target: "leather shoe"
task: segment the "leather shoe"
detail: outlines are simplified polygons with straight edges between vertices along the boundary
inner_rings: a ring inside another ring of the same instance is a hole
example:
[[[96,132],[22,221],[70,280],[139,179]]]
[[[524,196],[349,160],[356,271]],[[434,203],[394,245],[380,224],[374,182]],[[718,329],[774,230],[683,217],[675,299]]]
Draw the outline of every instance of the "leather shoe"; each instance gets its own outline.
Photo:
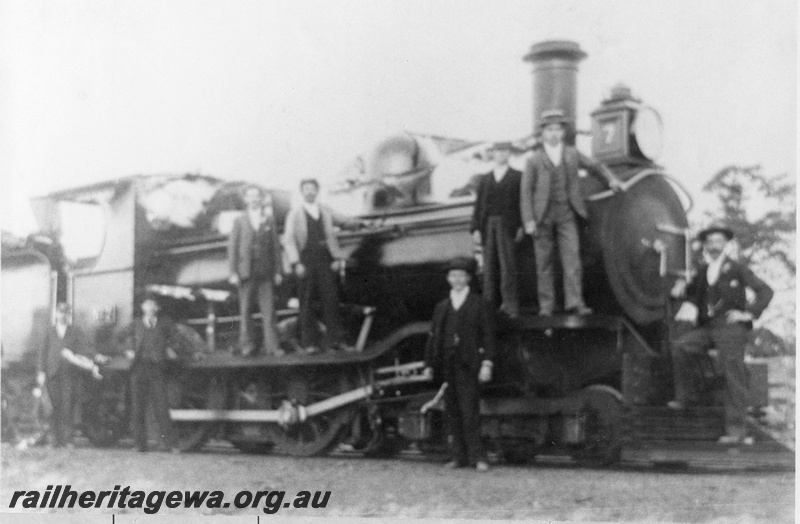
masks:
[[[489,471],[490,468],[488,464],[484,461],[478,461],[475,466],[476,471],[479,472],[485,472]]]
[[[455,469],[467,467],[465,463],[454,460],[449,462],[444,465],[444,469]]]

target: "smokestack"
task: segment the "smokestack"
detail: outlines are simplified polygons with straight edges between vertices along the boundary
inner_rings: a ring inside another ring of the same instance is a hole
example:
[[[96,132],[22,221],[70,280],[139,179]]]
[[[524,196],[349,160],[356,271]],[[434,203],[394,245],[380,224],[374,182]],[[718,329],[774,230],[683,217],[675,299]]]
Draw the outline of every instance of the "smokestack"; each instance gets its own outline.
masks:
[[[533,64],[533,126],[534,136],[539,134],[538,128],[542,112],[553,109],[561,109],[572,122],[569,126],[565,139],[569,143],[574,145],[577,95],[577,78],[578,62],[588,56],[580,48],[578,43],[570,41],[544,41],[533,45],[524,60]]]

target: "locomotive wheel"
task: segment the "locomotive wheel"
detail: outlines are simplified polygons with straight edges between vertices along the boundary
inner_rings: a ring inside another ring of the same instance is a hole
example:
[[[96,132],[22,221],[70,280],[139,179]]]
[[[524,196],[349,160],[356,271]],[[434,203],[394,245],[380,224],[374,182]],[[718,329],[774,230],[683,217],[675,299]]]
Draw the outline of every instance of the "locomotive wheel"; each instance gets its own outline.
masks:
[[[338,409],[311,417],[303,422],[293,424],[285,428],[277,424],[273,426],[275,440],[278,448],[293,456],[305,457],[325,454],[340,442],[340,437],[351,421],[357,410],[352,406],[344,406]],[[285,398],[302,406],[307,406],[314,403],[354,389],[352,383],[343,371],[315,370],[309,372],[292,374],[286,381]]]
[[[168,387],[169,404],[171,409],[223,409],[226,396],[226,384],[222,376],[182,369],[177,371],[169,378]],[[218,423],[214,422],[182,422],[173,424],[176,437],[176,446],[182,451],[194,451],[202,447],[210,437]]]
[[[572,457],[582,465],[596,467],[609,465],[618,462],[621,454],[622,406],[617,391],[610,387],[601,385],[592,385],[578,393],[578,397],[584,399],[586,406],[586,443],[578,450],[573,453]]]
[[[276,400],[271,386],[273,378],[266,376],[252,376],[248,377],[242,377],[232,385],[230,405],[236,410],[259,409],[263,410],[277,408],[280,404],[280,400]],[[274,447],[272,425],[261,423],[229,423],[227,427],[226,438],[241,452],[249,454],[266,454],[272,451]]]

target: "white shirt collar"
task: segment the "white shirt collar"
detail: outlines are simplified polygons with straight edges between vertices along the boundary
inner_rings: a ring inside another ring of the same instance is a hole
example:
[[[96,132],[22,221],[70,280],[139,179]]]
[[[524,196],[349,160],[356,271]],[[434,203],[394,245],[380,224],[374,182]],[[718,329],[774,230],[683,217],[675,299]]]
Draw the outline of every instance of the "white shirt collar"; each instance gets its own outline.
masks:
[[[496,182],[500,182],[504,177],[508,171],[509,168],[507,164],[500,166],[496,166],[493,170],[493,175]]]
[[[715,285],[719,278],[723,265],[727,258],[724,252],[715,259],[711,259],[711,257],[705,253],[703,255],[708,267],[706,275],[707,283],[712,286]]]
[[[320,208],[318,202],[311,203],[303,202],[303,206],[306,212],[315,220],[319,220],[320,216]]]
[[[258,230],[262,224],[266,221],[266,215],[262,208],[256,209],[251,209],[247,208],[247,213],[250,223],[254,230]]]
[[[544,148],[545,152],[553,164],[553,165],[557,167],[561,165],[562,160],[563,156],[563,143],[560,143],[555,146],[552,146],[544,142]]]
[[[469,287],[465,287],[462,291],[456,291],[451,289],[450,296],[451,303],[454,309],[457,310],[464,304],[469,293]]]

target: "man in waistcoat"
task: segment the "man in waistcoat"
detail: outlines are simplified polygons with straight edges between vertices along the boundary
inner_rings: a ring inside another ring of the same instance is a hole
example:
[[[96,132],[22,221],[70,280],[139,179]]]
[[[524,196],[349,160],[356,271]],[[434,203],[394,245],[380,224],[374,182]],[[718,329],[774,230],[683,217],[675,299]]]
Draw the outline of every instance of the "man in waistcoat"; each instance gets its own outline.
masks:
[[[180,346],[179,334],[175,325],[169,318],[159,316],[159,305],[154,295],[147,295],[141,303],[142,316],[120,333],[119,339],[129,339],[130,344],[124,351],[125,357],[132,361],[130,373],[130,386],[132,398],[131,420],[134,442],[140,452],[147,452],[149,447],[146,423],[147,404],[154,406],[156,421],[164,450],[176,453],[174,435],[169,410],[166,370],[167,361],[177,358],[175,350]]]
[[[561,109],[542,112],[542,148],[535,151],[526,163],[521,182],[521,195],[520,206],[525,232],[533,236],[537,273],[537,285],[540,315],[547,316],[552,315],[555,308],[553,265],[553,251],[557,241],[563,272],[564,298],[564,309],[568,312],[583,315],[591,314],[591,310],[584,302],[582,287],[582,271],[579,249],[579,221],[588,219],[587,209],[580,188],[578,168],[586,169],[592,174],[603,177],[614,192],[622,187],[614,174],[583,155],[575,148],[564,143],[565,127],[568,121]]]
[[[46,387],[52,404],[52,412],[50,430],[52,440],[51,444],[55,447],[73,447],[73,426],[80,391],[81,368],[91,370],[95,376],[99,377],[97,365],[91,362],[81,331],[69,322],[70,308],[65,302],[57,303],[55,325],[48,326],[38,360],[37,373],[37,385]]]
[[[521,239],[523,234],[520,210],[520,188],[521,172],[509,167],[508,162],[513,147],[510,143],[495,144],[492,155],[495,166],[492,171],[481,176],[478,181],[476,202],[473,213],[471,228],[474,243],[482,248],[484,264],[483,273],[483,297],[488,303],[495,305],[495,288],[499,280],[501,299],[500,310],[513,319],[519,316],[519,307],[515,245]]]
[[[251,335],[251,311],[254,295],[258,296],[258,302],[262,317],[263,335],[263,350],[265,354],[279,356],[285,354],[279,345],[274,310],[274,294],[273,285],[280,285],[282,281],[281,266],[281,248],[274,216],[272,197],[270,193],[263,192],[259,186],[251,185],[246,188],[243,195],[246,206],[245,212],[234,221],[232,231],[229,238],[228,255],[230,274],[230,282],[238,287],[241,320],[240,325],[239,343],[241,354],[246,356],[254,351]]]
[[[466,257],[457,257],[448,264],[447,280],[451,288],[450,296],[435,306],[431,330],[425,350],[425,375],[437,377],[448,384],[445,390],[446,414],[453,439],[451,452],[453,460],[445,467],[452,468],[474,466],[479,472],[487,471],[486,453],[480,439],[479,396],[479,383],[490,382],[492,375],[494,352],[494,338],[489,316],[484,302],[480,296],[470,291],[469,284],[474,268],[474,260]]]
[[[699,232],[698,238],[703,244],[703,264],[698,268],[697,277],[687,286],[685,281],[679,279],[672,291],[673,296],[689,300],[680,309],[675,319],[696,322],[697,326],[674,342],[672,350],[675,391],[675,399],[667,404],[670,408],[679,410],[691,403],[691,370],[694,358],[712,348],[716,348],[726,384],[725,407],[726,434],[718,440],[722,444],[750,443],[746,433],[745,421],[749,395],[748,372],[744,362],[744,350],[754,319],[758,318],[771,301],[773,294],[772,289],[748,268],[729,257],[727,251],[734,234],[732,230],[718,225]],[[754,293],[754,300],[749,304],[745,293],[748,288]]]
[[[350,226],[352,222],[338,215],[329,207],[318,202],[319,184],[315,178],[301,179],[300,186],[303,204],[294,206],[287,216],[283,243],[287,258],[298,280],[299,304],[300,343],[307,352],[318,351],[318,339],[317,320],[312,310],[312,298],[319,297],[322,309],[322,318],[326,328],[327,346],[332,349],[353,350],[343,340],[344,333],[339,312],[339,293],[336,275],[345,269],[345,256],[339,245],[335,225]]]

